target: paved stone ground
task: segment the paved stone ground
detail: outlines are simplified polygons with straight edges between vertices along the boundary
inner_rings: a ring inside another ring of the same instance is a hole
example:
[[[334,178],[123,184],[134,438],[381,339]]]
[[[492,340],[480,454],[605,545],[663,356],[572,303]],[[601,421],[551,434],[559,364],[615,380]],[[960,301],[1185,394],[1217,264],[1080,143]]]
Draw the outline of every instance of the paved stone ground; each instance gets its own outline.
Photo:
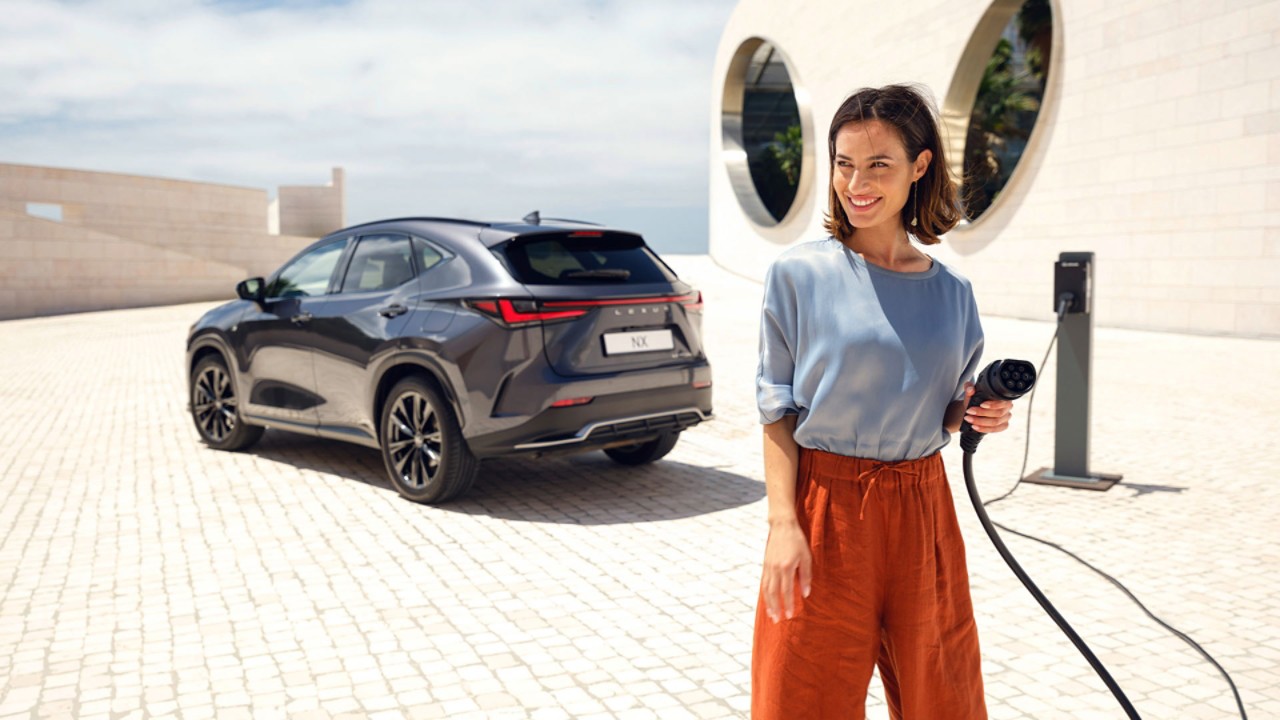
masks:
[[[759,286],[721,271],[704,258],[676,256],[672,263],[706,295],[706,336],[715,369],[718,420],[688,432],[668,460],[642,470],[616,467],[599,453],[562,459],[490,462],[472,495],[443,509],[413,505],[390,491],[375,451],[276,432],[247,454],[204,449],[184,411],[183,342],[187,326],[208,304],[0,322],[0,717],[745,718],[751,624],[764,536],[764,494],[752,390]],[[1027,485],[991,509],[998,522],[1060,542],[1123,579],[1155,612],[1198,640],[1231,671],[1254,718],[1280,717],[1280,488],[1275,478],[1280,430],[1280,342],[1100,329],[1096,334],[1093,468],[1126,476],[1107,494]],[[956,447],[945,451],[967,539],[992,718],[1113,718],[1122,716],[1098,679],[1018,583],[984,537],[964,494]],[[1146,718],[1231,718],[1235,709],[1225,682],[1195,653],[1152,623],[1112,586],[1053,550],[1010,536],[1011,549],[1099,654]],[[1022,461],[1024,402],[1015,429],[985,442],[976,458],[982,493],[993,498],[1013,484]],[[1053,330],[1048,323],[987,318],[988,356],[1040,359]],[[1053,360],[1036,398],[1029,470],[1052,462]],[[870,718],[887,717],[879,687],[873,684]]]

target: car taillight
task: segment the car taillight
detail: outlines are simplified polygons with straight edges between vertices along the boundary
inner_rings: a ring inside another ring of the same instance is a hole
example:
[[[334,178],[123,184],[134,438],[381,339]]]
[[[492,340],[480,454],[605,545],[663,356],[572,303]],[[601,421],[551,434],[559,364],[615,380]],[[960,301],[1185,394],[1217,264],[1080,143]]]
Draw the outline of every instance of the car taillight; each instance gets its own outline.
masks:
[[[513,300],[504,298],[499,299],[469,300],[466,304],[506,326],[520,326],[579,317],[588,313],[586,309],[547,311],[540,303],[530,300]]]
[[[688,311],[699,312],[704,308],[701,291],[695,291],[690,294],[652,297],[541,301],[504,299],[478,299],[465,301],[466,305],[481,312],[504,325],[517,326],[581,317],[593,309],[601,307],[665,303],[681,303]]]

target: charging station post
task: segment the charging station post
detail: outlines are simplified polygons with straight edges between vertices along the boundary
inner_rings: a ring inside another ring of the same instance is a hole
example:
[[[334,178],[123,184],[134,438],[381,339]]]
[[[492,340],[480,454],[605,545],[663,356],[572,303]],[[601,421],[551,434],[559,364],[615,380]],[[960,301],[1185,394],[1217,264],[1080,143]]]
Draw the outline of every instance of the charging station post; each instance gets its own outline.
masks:
[[[1089,440],[1091,391],[1090,380],[1092,353],[1092,276],[1094,269],[1094,252],[1063,252],[1055,266],[1054,299],[1056,312],[1062,312],[1062,303],[1066,304],[1065,313],[1060,320],[1057,361],[1055,449],[1055,463],[1053,468],[1042,468],[1024,478],[1022,482],[1100,490],[1107,490],[1122,479],[1121,475],[1091,472],[1089,468]]]

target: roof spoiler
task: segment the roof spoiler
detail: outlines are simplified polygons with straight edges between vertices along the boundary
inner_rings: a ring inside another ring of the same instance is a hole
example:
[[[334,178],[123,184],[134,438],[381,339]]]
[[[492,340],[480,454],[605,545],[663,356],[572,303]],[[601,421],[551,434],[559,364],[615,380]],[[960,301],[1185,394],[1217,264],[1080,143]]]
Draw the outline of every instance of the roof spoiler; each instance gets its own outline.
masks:
[[[603,227],[602,224],[589,221],[565,218],[549,217],[545,220],[556,222]],[[538,210],[534,210],[523,217],[522,222],[531,225],[540,225],[543,219]]]

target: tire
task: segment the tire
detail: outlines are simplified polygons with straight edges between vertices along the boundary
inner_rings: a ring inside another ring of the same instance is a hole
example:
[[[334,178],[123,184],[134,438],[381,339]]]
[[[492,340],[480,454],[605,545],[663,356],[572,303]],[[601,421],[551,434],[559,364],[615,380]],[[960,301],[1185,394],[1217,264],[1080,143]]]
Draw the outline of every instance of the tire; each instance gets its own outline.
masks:
[[[419,377],[409,377],[400,381],[392,388],[382,409],[380,442],[389,480],[400,495],[411,501],[429,504],[441,504],[464,494],[471,486],[478,472],[479,462],[470,451],[463,437],[452,407],[431,383]]]
[[[192,372],[190,389],[192,417],[202,441],[209,447],[220,450],[237,451],[251,447],[261,438],[264,428],[246,423],[241,418],[234,380],[221,356],[207,356],[199,361]]]
[[[668,432],[651,441],[625,446],[605,449],[604,453],[613,460],[621,464],[634,466],[652,463],[666,456],[676,446],[681,432]]]

